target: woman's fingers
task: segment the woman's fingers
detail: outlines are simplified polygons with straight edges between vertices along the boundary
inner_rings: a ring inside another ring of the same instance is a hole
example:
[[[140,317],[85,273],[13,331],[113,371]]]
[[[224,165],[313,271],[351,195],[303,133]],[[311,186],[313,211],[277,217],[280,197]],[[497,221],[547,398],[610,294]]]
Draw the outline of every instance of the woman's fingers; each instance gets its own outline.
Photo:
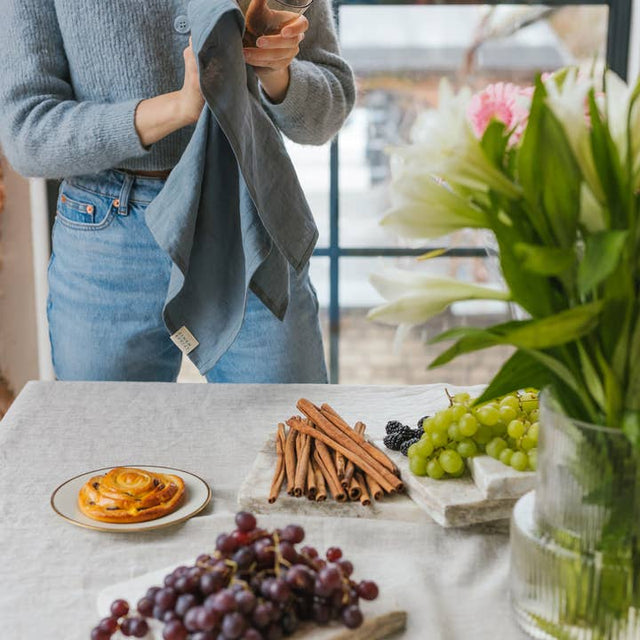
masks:
[[[293,37],[304,33],[308,30],[309,26],[309,22],[305,16],[301,15],[297,19],[286,25],[282,29],[280,34],[284,37]]]
[[[245,61],[251,66],[277,68],[288,66],[297,54],[297,52],[290,49],[282,49],[260,50],[254,48],[244,49]]]
[[[276,49],[294,47],[300,43],[305,38],[305,33],[301,33],[293,36],[284,36],[280,34],[269,36],[261,36],[256,43],[258,49]]]

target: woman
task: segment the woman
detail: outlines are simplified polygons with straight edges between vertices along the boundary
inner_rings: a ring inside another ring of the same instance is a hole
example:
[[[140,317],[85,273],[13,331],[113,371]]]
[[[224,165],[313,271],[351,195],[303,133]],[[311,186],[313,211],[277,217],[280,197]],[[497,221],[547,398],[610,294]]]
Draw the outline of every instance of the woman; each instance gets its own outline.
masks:
[[[49,273],[50,293],[48,311],[54,368],[59,379],[175,381],[182,357],[161,320],[172,262],[154,241],[143,215],[184,152],[204,104],[195,58],[190,43],[186,0],[6,0],[0,27],[0,49],[4,54],[0,77],[0,143],[11,164],[23,175],[65,179],[60,189]],[[260,37],[255,48],[244,49],[245,62],[254,69],[261,86],[263,106],[282,133],[297,143],[322,144],[339,130],[354,103],[354,84],[348,65],[340,57],[328,0],[315,0],[305,15],[288,24],[280,34]],[[306,270],[290,276],[289,307],[281,322],[252,294],[248,296],[242,328],[229,349],[206,375],[209,381],[244,382],[325,382],[326,376],[315,295]]]

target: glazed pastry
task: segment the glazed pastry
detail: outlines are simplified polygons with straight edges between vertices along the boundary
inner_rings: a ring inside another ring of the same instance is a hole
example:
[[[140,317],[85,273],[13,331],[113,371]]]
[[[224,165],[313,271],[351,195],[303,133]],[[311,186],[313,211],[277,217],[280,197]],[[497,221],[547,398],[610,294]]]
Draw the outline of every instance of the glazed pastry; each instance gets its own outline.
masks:
[[[78,508],[88,517],[95,520],[112,523],[133,523],[147,521],[159,518],[173,512],[180,504],[185,493],[184,481],[179,476],[152,472],[128,467],[119,467],[113,469],[104,475],[91,478],[81,489],[78,496]]]

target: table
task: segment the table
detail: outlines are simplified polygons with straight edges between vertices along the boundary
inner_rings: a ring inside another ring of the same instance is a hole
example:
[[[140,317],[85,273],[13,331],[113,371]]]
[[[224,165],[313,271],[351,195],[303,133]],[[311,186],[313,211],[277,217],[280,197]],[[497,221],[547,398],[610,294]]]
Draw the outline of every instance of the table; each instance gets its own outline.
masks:
[[[216,533],[209,524],[213,515],[236,512],[236,491],[249,470],[256,451],[277,422],[295,413],[295,403],[300,397],[329,402],[349,419],[358,417],[367,423],[370,434],[381,435],[387,419],[415,420],[422,394],[433,387],[364,387],[301,385],[210,385],[188,384],[31,382],[24,388],[0,426],[0,636],[5,640],[88,640],[90,628],[97,622],[95,608],[97,594],[107,586],[164,567],[212,548]],[[398,558],[415,565],[399,595],[409,611],[409,627],[403,637],[437,640],[520,640],[525,637],[513,623],[508,600],[508,538],[504,532],[487,530],[444,530],[434,523],[421,526],[416,533],[424,537],[424,552],[410,559],[403,548],[397,548]],[[213,488],[214,501],[202,514],[182,525],[141,534],[110,534],[74,527],[54,514],[49,504],[51,492],[63,481],[82,472],[117,464],[155,464],[190,470],[207,480]],[[363,531],[376,538],[376,521],[362,520]],[[401,523],[404,536],[417,524]]]

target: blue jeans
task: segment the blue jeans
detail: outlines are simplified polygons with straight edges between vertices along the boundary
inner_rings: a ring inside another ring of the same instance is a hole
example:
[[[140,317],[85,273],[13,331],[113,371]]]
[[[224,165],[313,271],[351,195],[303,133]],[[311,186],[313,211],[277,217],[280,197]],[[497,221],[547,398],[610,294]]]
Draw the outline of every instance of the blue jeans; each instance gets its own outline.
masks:
[[[48,312],[53,364],[58,380],[176,381],[183,355],[171,340],[162,319],[162,312],[170,277],[171,261],[156,243],[145,222],[145,209],[163,187],[162,179],[135,176],[133,180],[119,171],[109,171],[99,175],[66,180],[61,186],[52,238],[52,255],[49,267],[49,289]],[[301,274],[291,271],[289,308],[283,321],[278,321],[253,293],[249,294],[243,325],[232,346],[206,375],[209,382],[302,383],[325,383],[327,379],[318,315],[318,302],[306,268]]]

